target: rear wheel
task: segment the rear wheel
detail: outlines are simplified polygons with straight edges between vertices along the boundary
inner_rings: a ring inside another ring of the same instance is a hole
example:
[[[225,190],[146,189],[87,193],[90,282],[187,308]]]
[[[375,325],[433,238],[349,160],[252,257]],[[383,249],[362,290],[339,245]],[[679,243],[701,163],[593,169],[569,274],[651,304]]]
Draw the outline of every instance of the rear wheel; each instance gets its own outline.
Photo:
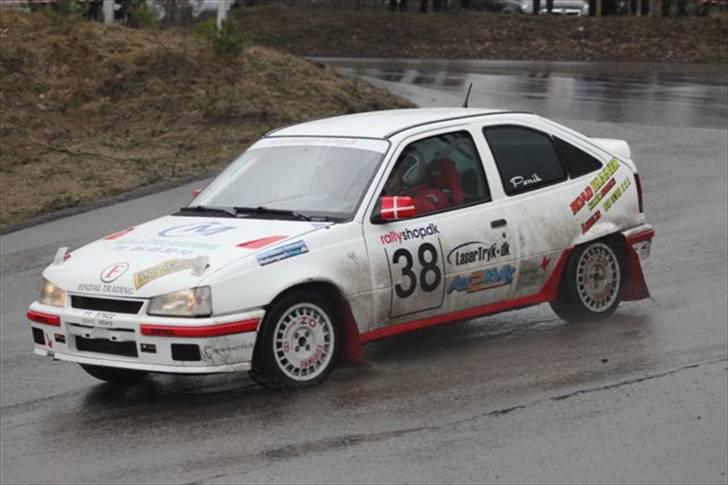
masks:
[[[602,240],[589,243],[578,247],[570,258],[563,276],[557,299],[551,303],[551,307],[559,317],[567,321],[590,320],[600,320],[611,316],[619,305],[623,281],[623,268],[621,247],[613,241]]]
[[[130,385],[142,381],[147,377],[148,373],[143,371],[110,367],[85,364],[80,364],[84,371],[96,378],[110,383],[122,385]]]
[[[266,315],[256,343],[250,375],[259,384],[270,389],[290,389],[310,387],[318,384],[324,380],[334,367],[338,350],[338,334],[333,307],[328,300],[311,291],[298,291],[285,296],[276,302]]]

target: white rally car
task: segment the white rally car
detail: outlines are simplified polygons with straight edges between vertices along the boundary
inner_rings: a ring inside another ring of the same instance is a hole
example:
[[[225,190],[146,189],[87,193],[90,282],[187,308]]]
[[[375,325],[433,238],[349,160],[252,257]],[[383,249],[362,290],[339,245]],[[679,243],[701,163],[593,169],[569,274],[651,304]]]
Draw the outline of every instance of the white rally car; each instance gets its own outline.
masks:
[[[546,302],[565,320],[602,319],[612,314],[621,301],[649,297],[640,262],[648,257],[654,229],[645,222],[639,176],[625,141],[589,138],[544,118],[528,113],[474,109],[414,109],[364,113],[309,122],[273,131],[254,144],[185,207],[171,215],[117,232],[73,251],[61,248],[44,272],[40,297],[29,309],[35,353],[81,364],[90,375],[112,382],[134,382],[150,372],[200,374],[247,370],[258,383],[271,388],[308,386],[323,381],[338,359],[357,355],[360,344],[425,327]]]

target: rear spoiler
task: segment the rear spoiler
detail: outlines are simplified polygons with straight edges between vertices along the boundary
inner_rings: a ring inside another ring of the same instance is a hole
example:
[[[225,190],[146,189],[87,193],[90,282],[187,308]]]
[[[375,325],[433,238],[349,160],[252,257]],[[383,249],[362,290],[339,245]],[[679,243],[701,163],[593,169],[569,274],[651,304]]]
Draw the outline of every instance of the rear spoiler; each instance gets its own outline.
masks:
[[[590,138],[593,142],[603,148],[607,151],[624,159],[631,160],[631,150],[628,143],[624,140],[615,139],[599,138]]]

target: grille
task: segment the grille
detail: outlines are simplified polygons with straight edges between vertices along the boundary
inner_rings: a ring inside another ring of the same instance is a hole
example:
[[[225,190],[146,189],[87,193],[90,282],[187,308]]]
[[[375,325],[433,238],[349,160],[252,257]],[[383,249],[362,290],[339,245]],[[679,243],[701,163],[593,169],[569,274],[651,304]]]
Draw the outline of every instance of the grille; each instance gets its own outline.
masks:
[[[122,300],[99,298],[79,296],[72,295],[71,298],[71,304],[73,308],[113,312],[118,313],[133,314],[137,314],[142,306],[143,302],[139,301]]]
[[[76,348],[80,351],[106,354],[110,354],[129,357],[138,357],[136,342],[114,342],[107,339],[87,339],[82,337],[76,336]]]

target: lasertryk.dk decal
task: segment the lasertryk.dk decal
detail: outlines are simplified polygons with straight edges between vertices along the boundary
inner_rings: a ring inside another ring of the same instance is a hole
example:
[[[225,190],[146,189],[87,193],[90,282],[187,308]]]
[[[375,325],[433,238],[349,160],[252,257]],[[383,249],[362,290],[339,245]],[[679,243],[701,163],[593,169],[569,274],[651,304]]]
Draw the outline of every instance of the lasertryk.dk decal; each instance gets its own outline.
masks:
[[[459,245],[450,251],[447,257],[448,264],[456,266],[460,266],[483,262],[487,263],[498,258],[510,255],[510,244],[507,240],[500,243],[488,243],[480,241],[471,241]]]

